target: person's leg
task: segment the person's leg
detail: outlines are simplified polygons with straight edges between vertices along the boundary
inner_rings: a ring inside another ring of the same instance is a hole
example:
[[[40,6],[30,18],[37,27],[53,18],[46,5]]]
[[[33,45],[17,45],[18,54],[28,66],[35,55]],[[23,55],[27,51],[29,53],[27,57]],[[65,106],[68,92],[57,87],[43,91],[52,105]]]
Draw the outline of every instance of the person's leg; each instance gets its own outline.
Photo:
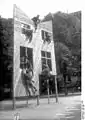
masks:
[[[67,95],[68,94],[66,81],[66,74],[63,74],[64,82],[64,83],[65,95]]]
[[[36,91],[37,91],[36,87],[32,84],[32,86],[35,90]]]
[[[31,93],[29,89],[29,85],[27,83],[25,86],[26,94],[29,96],[31,96]]]
[[[31,95],[29,90],[28,89],[26,85],[24,85],[25,90],[27,99],[26,106],[28,106],[28,99],[30,95]]]
[[[35,82],[32,80],[32,76],[30,79],[31,86],[34,90],[35,89],[36,92],[37,90],[33,83]]]
[[[30,87],[33,93],[34,95],[37,90],[35,86],[33,84],[31,80],[30,85]]]

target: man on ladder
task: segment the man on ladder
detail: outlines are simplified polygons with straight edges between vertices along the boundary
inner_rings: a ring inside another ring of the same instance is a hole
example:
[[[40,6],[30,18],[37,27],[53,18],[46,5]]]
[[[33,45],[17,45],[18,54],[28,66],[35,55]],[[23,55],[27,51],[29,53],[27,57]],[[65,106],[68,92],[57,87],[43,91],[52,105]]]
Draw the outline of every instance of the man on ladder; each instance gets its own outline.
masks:
[[[27,96],[29,94],[30,97],[31,95],[29,88],[31,88],[31,89],[34,95],[37,90],[33,84],[34,81],[32,80],[33,76],[33,69],[31,64],[29,60],[26,58],[24,58],[28,60],[25,61],[27,62],[23,64],[21,75],[23,85],[24,85],[26,92]]]
[[[47,87],[48,99],[48,105],[50,103],[50,99],[48,98],[50,98],[49,93],[49,80],[51,76],[50,69],[48,65],[43,64],[43,69],[41,74],[45,77],[45,79],[47,82]]]

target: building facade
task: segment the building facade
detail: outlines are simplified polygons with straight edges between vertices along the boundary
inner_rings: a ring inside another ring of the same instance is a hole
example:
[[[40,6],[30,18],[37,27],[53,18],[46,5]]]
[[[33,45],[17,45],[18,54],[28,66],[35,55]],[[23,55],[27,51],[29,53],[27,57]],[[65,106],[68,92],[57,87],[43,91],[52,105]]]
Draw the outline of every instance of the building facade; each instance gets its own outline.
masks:
[[[33,67],[34,76],[33,77],[34,84],[36,87],[38,91],[38,95],[39,93],[39,76],[41,73],[43,68],[43,64],[47,64],[49,67],[51,71],[52,75],[56,75],[56,67],[55,60],[54,45],[53,38],[52,25],[52,21],[42,22],[39,23],[35,32],[35,27],[33,21],[18,8],[16,7],[18,6],[14,6],[14,61],[12,62],[14,62],[13,66],[14,64],[13,70],[14,68],[13,82],[14,80],[14,95],[15,97],[26,96],[25,90],[21,80],[21,76],[22,58],[25,56],[27,56],[31,63]]]

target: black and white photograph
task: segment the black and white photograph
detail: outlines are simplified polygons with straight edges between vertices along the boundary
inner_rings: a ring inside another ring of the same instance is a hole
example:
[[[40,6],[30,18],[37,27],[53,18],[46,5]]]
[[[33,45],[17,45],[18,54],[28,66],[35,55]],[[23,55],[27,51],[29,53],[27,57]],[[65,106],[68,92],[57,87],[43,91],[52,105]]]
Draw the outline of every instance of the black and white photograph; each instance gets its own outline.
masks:
[[[82,12],[81,1],[75,0],[26,0],[0,0],[0,120],[84,120],[85,116],[84,109],[84,94],[84,89],[82,93],[83,86],[84,88],[84,83],[82,83],[82,68],[82,61],[83,51],[81,46],[82,42],[82,24],[81,26],[82,20]]]

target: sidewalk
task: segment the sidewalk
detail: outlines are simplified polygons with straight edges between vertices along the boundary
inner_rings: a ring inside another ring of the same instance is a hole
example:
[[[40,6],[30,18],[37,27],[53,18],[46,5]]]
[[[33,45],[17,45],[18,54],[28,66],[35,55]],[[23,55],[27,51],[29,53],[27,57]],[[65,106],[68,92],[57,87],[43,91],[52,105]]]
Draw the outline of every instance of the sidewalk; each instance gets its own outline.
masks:
[[[68,93],[68,95],[66,97],[73,96],[81,95],[81,92],[75,92],[73,93]],[[58,97],[65,97],[65,95],[65,93],[60,93],[59,92]],[[47,95],[43,95],[43,96],[40,97],[42,98],[47,98]],[[55,93],[54,95],[50,95],[50,97],[55,97]]]
[[[20,120],[60,120],[60,116],[61,118],[63,115],[63,118],[66,111],[66,109],[71,107],[77,105],[79,106],[81,103],[80,98],[81,100],[81,96],[79,95],[77,96],[61,97],[58,98],[58,103],[54,102],[56,101],[55,98],[51,98],[50,100],[50,104],[48,104],[48,100],[47,98],[43,99],[40,99],[40,104],[41,105],[37,106],[37,100],[30,100],[29,103],[28,107],[26,107],[26,101],[18,101],[16,102],[16,106],[18,106],[16,110],[5,110],[7,109],[0,111],[0,120],[14,120],[14,115],[17,113],[19,113],[20,117]],[[12,102],[8,101],[7,103],[5,100],[4,105],[7,106],[5,105],[11,106],[12,104]],[[65,120],[67,120],[66,118]]]

